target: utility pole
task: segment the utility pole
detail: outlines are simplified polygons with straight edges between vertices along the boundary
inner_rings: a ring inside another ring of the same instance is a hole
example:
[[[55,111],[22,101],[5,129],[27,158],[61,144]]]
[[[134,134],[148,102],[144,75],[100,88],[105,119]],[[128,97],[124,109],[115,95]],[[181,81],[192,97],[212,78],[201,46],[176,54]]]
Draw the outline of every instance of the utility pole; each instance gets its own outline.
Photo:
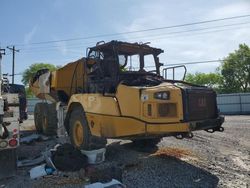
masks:
[[[1,49],[0,47],[0,80],[2,77],[2,72],[1,65],[2,55],[5,55],[5,49]]]
[[[19,52],[19,50],[17,50],[16,51],[15,46],[9,47],[8,45],[7,47],[8,49],[12,51],[12,56],[13,54],[12,59],[12,84],[14,84],[14,80],[15,70],[15,52]]]
[[[2,81],[2,66],[1,65],[2,55],[5,55],[5,49],[1,49],[0,47],[0,97],[1,95],[2,90],[1,92]]]

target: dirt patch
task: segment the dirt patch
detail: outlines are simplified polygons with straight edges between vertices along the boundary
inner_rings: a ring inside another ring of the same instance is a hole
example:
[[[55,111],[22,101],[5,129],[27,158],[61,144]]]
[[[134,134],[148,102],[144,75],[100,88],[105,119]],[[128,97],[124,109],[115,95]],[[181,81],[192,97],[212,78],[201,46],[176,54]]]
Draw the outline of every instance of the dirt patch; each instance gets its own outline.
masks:
[[[180,159],[185,158],[191,156],[189,157],[194,157],[194,153],[193,155],[192,151],[186,149],[176,148],[166,147],[168,148],[162,148],[157,151],[149,156],[167,157],[174,157]]]

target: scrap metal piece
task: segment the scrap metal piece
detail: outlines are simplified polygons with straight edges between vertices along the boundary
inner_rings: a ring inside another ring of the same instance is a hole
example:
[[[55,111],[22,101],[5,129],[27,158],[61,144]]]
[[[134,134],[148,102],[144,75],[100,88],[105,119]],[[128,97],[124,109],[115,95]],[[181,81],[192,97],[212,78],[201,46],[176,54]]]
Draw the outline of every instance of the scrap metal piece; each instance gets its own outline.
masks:
[[[20,138],[20,143],[24,143],[28,144],[34,141],[39,139],[40,137],[40,135],[36,134],[33,134]]]
[[[45,161],[45,159],[43,155],[36,158],[32,159],[27,159],[19,161],[17,161],[17,167],[24,167],[36,165],[40,164]]]
[[[50,152],[53,150],[49,150],[42,153],[42,154],[47,164],[47,166],[48,166],[56,170],[56,168],[51,158],[52,157],[52,153]]]
[[[33,134],[20,138],[20,143],[30,144],[31,143],[34,141],[40,140],[45,141],[49,140],[49,137],[42,135],[36,134]]]

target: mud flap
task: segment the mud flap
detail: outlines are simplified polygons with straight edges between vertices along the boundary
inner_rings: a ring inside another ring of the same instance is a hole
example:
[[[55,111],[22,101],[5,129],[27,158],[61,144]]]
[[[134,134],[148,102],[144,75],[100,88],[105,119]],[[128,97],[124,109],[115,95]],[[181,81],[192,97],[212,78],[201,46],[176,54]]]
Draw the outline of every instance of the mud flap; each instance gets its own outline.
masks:
[[[17,165],[16,149],[8,149],[0,151],[0,179],[10,177],[16,175]]]

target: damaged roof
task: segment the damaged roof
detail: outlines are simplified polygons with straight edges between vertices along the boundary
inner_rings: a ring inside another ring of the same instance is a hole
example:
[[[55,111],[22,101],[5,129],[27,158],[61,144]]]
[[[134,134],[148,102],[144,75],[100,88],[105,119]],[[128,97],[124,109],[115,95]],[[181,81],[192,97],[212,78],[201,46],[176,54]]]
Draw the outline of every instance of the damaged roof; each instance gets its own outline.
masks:
[[[112,50],[116,49],[117,50],[119,54],[127,55],[131,55],[140,54],[147,55],[152,54],[159,55],[159,54],[164,52],[163,50],[159,48],[155,48],[151,47],[148,45],[147,44],[133,43],[118,41],[117,41],[114,40],[107,43],[102,42],[101,44],[98,44],[94,47],[90,48],[91,52],[92,50],[97,51],[95,50],[103,51],[103,52]]]

